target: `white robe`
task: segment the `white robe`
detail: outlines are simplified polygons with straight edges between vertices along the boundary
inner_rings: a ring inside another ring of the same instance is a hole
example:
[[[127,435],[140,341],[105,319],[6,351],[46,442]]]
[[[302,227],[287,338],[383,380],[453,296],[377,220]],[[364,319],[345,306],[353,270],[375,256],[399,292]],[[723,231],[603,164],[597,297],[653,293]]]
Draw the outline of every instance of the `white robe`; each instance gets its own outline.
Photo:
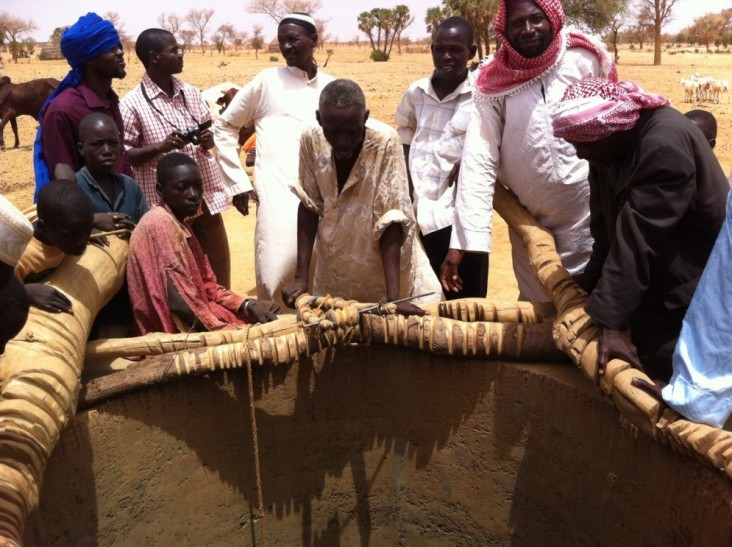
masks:
[[[673,374],[669,384],[661,392],[667,404],[691,420],[722,428],[732,413],[732,291],[732,276],[730,272],[732,265],[732,192],[728,195],[726,218],[697,287],[683,322],[681,331],[673,357]]]
[[[589,224],[589,204],[588,163],[577,158],[573,145],[553,136],[551,114],[553,106],[560,101],[567,86],[585,76],[601,74],[600,62],[594,54],[582,48],[573,48],[566,51],[563,58],[555,66],[536,79],[499,98],[489,100],[476,90],[474,94],[474,110],[468,127],[457,189],[455,220],[450,247],[471,251],[491,252],[491,245],[494,184],[498,181],[513,191],[519,200],[540,223],[552,231],[564,266],[571,274],[582,272],[588,260],[592,246]],[[547,300],[531,272],[526,253],[517,235],[511,231],[513,265],[522,299],[534,301]]]
[[[257,153],[254,171],[256,188],[259,200],[255,233],[255,270],[258,299],[276,300],[284,309],[280,293],[281,287],[294,279],[297,254],[297,210],[299,201],[289,189],[297,181],[300,137],[304,128],[316,122],[315,114],[322,88],[335,78],[319,71],[312,80],[308,79],[307,73],[295,67],[281,67],[262,71],[237,93],[232,102],[215,123],[214,133],[222,175],[233,184],[246,182],[251,188],[238,156],[238,129],[254,121],[257,138]]]

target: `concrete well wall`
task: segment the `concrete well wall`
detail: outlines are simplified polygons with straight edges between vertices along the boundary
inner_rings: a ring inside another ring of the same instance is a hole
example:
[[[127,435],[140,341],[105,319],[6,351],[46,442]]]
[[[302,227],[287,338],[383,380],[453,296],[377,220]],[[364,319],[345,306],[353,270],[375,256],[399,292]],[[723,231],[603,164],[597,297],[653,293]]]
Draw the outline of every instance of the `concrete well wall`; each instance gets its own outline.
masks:
[[[80,413],[64,433],[49,463],[39,509],[29,519],[26,536],[27,545],[257,545],[265,537],[267,545],[732,545],[732,490],[725,476],[676,454],[634,430],[572,365],[523,365],[442,358],[397,348],[374,347],[347,349],[287,367],[253,370],[265,516],[261,521],[251,516],[258,502],[246,371],[222,372],[147,389]]]

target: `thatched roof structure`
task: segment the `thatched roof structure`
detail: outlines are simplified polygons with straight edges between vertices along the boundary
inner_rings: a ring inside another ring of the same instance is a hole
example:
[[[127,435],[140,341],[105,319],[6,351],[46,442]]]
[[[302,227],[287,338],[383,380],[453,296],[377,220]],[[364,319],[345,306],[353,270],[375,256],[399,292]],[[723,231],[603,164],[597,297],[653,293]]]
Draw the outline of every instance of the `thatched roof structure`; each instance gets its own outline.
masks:
[[[39,56],[40,60],[60,60],[65,59],[63,55],[58,44],[53,42],[49,40],[42,48]]]

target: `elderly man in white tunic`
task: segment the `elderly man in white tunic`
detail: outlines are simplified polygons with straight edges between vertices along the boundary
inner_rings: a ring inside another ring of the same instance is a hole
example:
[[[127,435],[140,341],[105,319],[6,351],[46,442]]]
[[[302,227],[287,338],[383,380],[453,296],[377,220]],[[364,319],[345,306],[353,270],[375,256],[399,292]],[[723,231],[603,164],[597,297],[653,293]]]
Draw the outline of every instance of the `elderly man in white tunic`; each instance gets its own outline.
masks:
[[[572,275],[582,272],[590,256],[592,241],[589,228],[588,162],[578,159],[572,146],[553,136],[551,113],[569,84],[586,76],[601,76],[616,79],[615,68],[607,52],[600,43],[578,32],[563,28],[565,17],[560,0],[501,0],[495,21],[495,29],[502,42],[502,48],[480,68],[474,93],[475,108],[466,136],[457,190],[453,231],[448,254],[441,267],[440,276],[445,290],[456,291],[462,285],[457,269],[464,251],[491,252],[493,188],[497,181],[508,187],[541,224],[552,231],[564,266]],[[535,301],[547,300],[533,276],[521,239],[511,232],[513,266],[520,292],[520,299]]]
[[[313,282],[313,292],[320,295],[327,294],[365,302],[390,301],[432,293],[415,302],[439,301],[441,294],[438,280],[416,235],[416,222],[413,214],[400,138],[394,129],[382,123],[369,120],[363,93],[357,84],[348,80],[336,80],[325,87],[321,95],[317,115],[319,125],[306,130],[301,137],[299,183],[293,189],[301,201],[298,211],[298,253],[295,281],[283,289],[283,300],[291,307],[297,297],[308,289],[310,264],[315,243],[317,259]],[[398,302],[396,312],[408,315],[421,315],[425,312],[412,302]]]
[[[233,186],[252,190],[252,186],[241,164],[238,153],[238,131],[245,125],[254,123],[257,137],[257,154],[254,172],[256,188],[259,201],[255,234],[255,269],[258,299],[280,301],[281,286],[294,275],[297,251],[296,226],[298,200],[289,189],[292,180],[297,179],[300,136],[305,127],[315,122],[315,114],[321,89],[334,78],[319,71],[313,59],[313,51],[318,39],[314,21],[308,14],[293,13],[281,20],[278,27],[278,38],[280,50],[288,66],[263,70],[237,93],[233,101],[214,124],[214,135],[223,176]],[[248,214],[248,192],[234,196],[234,204],[243,215]]]

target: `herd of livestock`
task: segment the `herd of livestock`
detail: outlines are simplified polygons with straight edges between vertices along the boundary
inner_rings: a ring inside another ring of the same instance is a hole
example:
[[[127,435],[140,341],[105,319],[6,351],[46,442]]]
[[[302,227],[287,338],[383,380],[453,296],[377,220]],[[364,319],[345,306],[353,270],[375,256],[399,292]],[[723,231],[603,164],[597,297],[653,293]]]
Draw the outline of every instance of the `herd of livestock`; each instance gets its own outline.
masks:
[[[727,80],[719,80],[709,77],[703,77],[698,72],[693,74],[690,78],[679,80],[684,91],[684,102],[690,103],[693,102],[710,102],[719,103],[721,99],[722,95],[726,94],[729,103],[729,84]],[[1,103],[0,101],[0,108],[2,108]]]

